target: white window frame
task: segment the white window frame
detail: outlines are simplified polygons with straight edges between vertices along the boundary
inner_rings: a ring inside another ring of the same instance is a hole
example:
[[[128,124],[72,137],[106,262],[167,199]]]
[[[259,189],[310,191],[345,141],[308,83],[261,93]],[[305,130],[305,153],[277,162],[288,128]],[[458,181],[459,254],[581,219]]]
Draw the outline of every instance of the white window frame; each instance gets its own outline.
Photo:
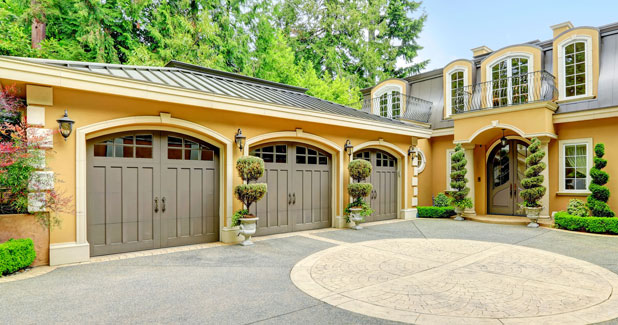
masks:
[[[452,113],[452,109],[451,105],[452,99],[452,84],[451,77],[453,73],[459,72],[463,72],[464,89],[469,86],[468,77],[469,72],[467,67],[460,65],[456,65],[447,71],[446,76],[447,77],[446,84],[447,92],[446,90],[445,115],[444,113],[445,118],[451,117]],[[466,98],[463,99],[466,101]]]
[[[563,193],[580,194],[588,194],[590,193],[588,189],[591,179],[589,171],[592,166],[593,162],[593,138],[582,138],[581,139],[577,139],[559,140],[559,192]],[[565,187],[565,149],[566,145],[576,145],[578,144],[585,144],[586,146],[587,163],[586,170],[586,189],[582,190],[574,190],[570,189],[568,191]]]
[[[592,73],[592,37],[585,35],[574,35],[567,38],[558,44],[558,67],[559,89],[559,100],[570,100],[588,97],[592,96],[593,92]],[[586,47],[585,52],[585,63],[586,69],[585,76],[586,94],[569,97],[566,97],[566,74],[564,61],[565,55],[565,48],[569,45],[576,42],[584,42]]]
[[[425,168],[427,163],[426,156],[422,150],[420,148],[416,148],[417,151],[416,154],[417,155],[416,160],[418,166],[416,166],[417,170],[418,175],[419,174],[423,172]],[[418,163],[419,159],[421,161],[420,166]]]
[[[509,52],[493,60],[486,65],[486,76],[487,92],[486,96],[488,107],[493,107],[493,80],[492,71],[494,66],[507,59],[507,74],[508,78],[512,78],[512,66],[511,59],[522,57],[528,59],[528,73],[529,75],[534,72],[534,55],[527,52]],[[528,78],[528,102],[532,102],[535,101],[534,94],[534,78]],[[507,106],[513,105],[512,82],[508,86],[508,102]]]
[[[372,108],[373,114],[381,116],[380,111],[380,106],[379,102],[380,100],[379,98],[386,93],[399,92],[400,96],[403,96],[403,91],[402,87],[398,85],[390,84],[391,85],[386,85],[380,88],[374,93],[373,98],[374,98],[372,102],[378,103]],[[387,105],[390,116],[394,118],[392,110],[392,93],[389,97]],[[400,100],[400,111],[399,116],[402,116],[404,112],[403,109],[403,100]]]
[[[454,148],[452,149],[447,149],[446,152],[446,191],[451,191],[455,190],[450,186],[451,181],[450,177],[451,171],[451,157],[454,152],[455,154],[455,150]]]

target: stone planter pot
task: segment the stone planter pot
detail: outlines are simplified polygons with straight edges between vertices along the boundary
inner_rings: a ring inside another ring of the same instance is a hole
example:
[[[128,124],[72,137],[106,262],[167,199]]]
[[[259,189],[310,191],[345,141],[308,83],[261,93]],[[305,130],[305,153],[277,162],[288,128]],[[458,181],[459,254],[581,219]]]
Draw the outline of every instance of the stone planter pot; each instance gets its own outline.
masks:
[[[248,218],[240,218],[241,225],[240,223],[239,235],[244,236],[244,241],[241,242],[240,245],[245,246],[249,246],[255,244],[251,240],[252,235],[254,235],[256,231],[257,227],[257,221],[260,219],[256,217],[252,217]]]
[[[363,227],[359,224],[363,222],[363,217],[361,216],[362,208],[354,207],[353,207],[349,209],[350,211],[350,219],[353,223],[354,221],[354,226],[352,226],[353,229],[358,230],[363,229]]]
[[[36,253],[36,258],[31,266],[49,265],[49,230],[41,225],[34,215],[24,214],[0,214],[0,242],[4,242],[12,238],[16,239],[23,238],[30,238],[33,240]]]
[[[465,210],[464,208],[455,207],[454,210],[457,215],[454,219],[454,220],[459,221],[463,221],[466,219],[463,217]]]
[[[536,207],[538,208],[530,207],[524,207],[525,212],[529,220],[531,221],[527,226],[531,228],[538,228],[539,226],[538,221],[542,207]]]

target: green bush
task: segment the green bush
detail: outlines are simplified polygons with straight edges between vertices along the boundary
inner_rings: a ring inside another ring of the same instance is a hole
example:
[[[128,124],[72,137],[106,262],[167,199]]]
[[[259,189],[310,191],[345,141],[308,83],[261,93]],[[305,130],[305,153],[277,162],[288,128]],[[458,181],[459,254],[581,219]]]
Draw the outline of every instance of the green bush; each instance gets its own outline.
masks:
[[[424,207],[419,206],[417,209],[417,218],[448,218],[456,214],[452,207]]]
[[[370,208],[370,207],[362,198],[358,198],[348,204],[344,211],[345,219],[347,223],[350,223],[350,212],[351,214],[350,208],[354,207],[358,207],[362,208],[360,215],[362,217],[362,222],[366,221],[365,220],[365,217],[370,216],[374,211],[374,210]]]
[[[350,183],[352,184],[348,184],[348,194],[352,197],[356,199],[363,198],[367,197],[373,189],[372,184],[368,183]]]
[[[31,238],[26,238],[24,239],[9,239],[7,242],[0,244],[0,276],[10,274],[27,267],[31,265],[36,257],[36,253],[34,249],[34,244]]]
[[[456,207],[462,208],[473,208],[472,201],[467,196],[470,191],[470,188],[466,186],[468,179],[466,178],[467,170],[465,167],[467,163],[465,156],[464,150],[460,144],[457,144],[454,153],[451,157],[451,169],[450,178],[451,180],[450,185],[454,190],[449,192],[449,194],[452,198],[450,204]]]
[[[607,204],[607,202],[610,196],[610,192],[608,188],[604,186],[609,181],[609,175],[601,170],[607,166],[607,160],[603,159],[605,152],[604,144],[600,143],[594,147],[595,154],[594,165],[589,172],[592,179],[589,189],[591,192],[587,199],[587,205],[593,217],[608,217],[610,218],[615,216],[615,214]]]
[[[250,156],[243,156],[238,159],[236,163],[236,167],[242,179],[248,182],[258,180],[264,173],[264,162],[261,158]]]
[[[348,168],[351,178],[358,182],[363,180],[370,176],[372,169],[371,163],[365,160],[361,159],[356,159],[349,162]]]
[[[438,193],[435,198],[434,201],[434,206],[437,207],[446,207],[450,206],[450,200],[447,195],[446,195],[443,193]]]
[[[566,212],[571,215],[576,216],[582,217],[586,217],[590,216],[589,210],[587,207],[585,202],[581,200],[575,199],[571,199],[568,204]]]
[[[249,215],[249,210],[245,209],[242,209],[235,212],[232,217],[232,227],[235,227],[240,225],[240,218],[244,218],[245,216]]]
[[[249,210],[251,204],[263,198],[267,191],[267,184],[261,183],[256,183],[252,184],[242,184],[235,187],[234,191],[235,197],[239,200],[244,204],[246,209]]]
[[[546,169],[546,164],[542,160],[545,156],[545,152],[540,148],[541,144],[540,140],[537,138],[532,138],[530,146],[528,147],[529,155],[525,160],[527,168],[524,173],[525,177],[521,182],[521,186],[525,189],[520,192],[520,195],[524,201],[522,205],[524,207],[541,207],[540,201],[546,192],[546,188],[542,184],[544,180],[544,176],[540,174]]]
[[[581,217],[568,214],[567,212],[562,211],[557,213],[554,218],[556,228],[565,229],[575,231],[584,231],[594,233],[605,233],[618,234],[618,218],[598,217]]]

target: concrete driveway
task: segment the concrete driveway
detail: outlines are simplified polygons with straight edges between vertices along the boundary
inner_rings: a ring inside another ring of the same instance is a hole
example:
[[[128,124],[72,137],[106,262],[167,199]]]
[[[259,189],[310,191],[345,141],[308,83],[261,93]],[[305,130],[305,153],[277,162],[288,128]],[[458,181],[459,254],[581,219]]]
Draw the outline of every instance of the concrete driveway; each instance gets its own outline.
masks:
[[[520,226],[493,225],[484,223],[418,219],[371,225],[360,231],[348,230],[337,230],[298,234],[287,237],[259,240],[254,247],[224,246],[190,251],[63,267],[38,277],[14,282],[0,283],[0,324],[43,323],[164,323],[259,324],[390,324],[395,322],[363,315],[333,306],[298,289],[290,279],[290,272],[298,262],[315,253],[343,244],[396,238],[461,239],[530,247],[579,259],[607,269],[618,275],[618,238],[577,234],[540,228],[532,229]]]

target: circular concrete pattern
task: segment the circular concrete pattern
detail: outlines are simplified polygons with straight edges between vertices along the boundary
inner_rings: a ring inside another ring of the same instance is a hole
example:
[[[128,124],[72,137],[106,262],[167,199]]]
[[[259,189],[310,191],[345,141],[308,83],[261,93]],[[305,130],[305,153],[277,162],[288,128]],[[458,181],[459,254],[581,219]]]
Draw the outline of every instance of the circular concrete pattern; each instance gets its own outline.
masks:
[[[541,250],[504,244],[463,240],[435,239],[390,239],[340,245],[314,254],[300,261],[292,270],[291,277],[296,286],[311,296],[338,307],[369,316],[410,323],[491,323],[519,323],[523,324],[538,323],[582,324],[618,318],[618,295],[612,293],[618,287],[618,275],[594,264]]]

